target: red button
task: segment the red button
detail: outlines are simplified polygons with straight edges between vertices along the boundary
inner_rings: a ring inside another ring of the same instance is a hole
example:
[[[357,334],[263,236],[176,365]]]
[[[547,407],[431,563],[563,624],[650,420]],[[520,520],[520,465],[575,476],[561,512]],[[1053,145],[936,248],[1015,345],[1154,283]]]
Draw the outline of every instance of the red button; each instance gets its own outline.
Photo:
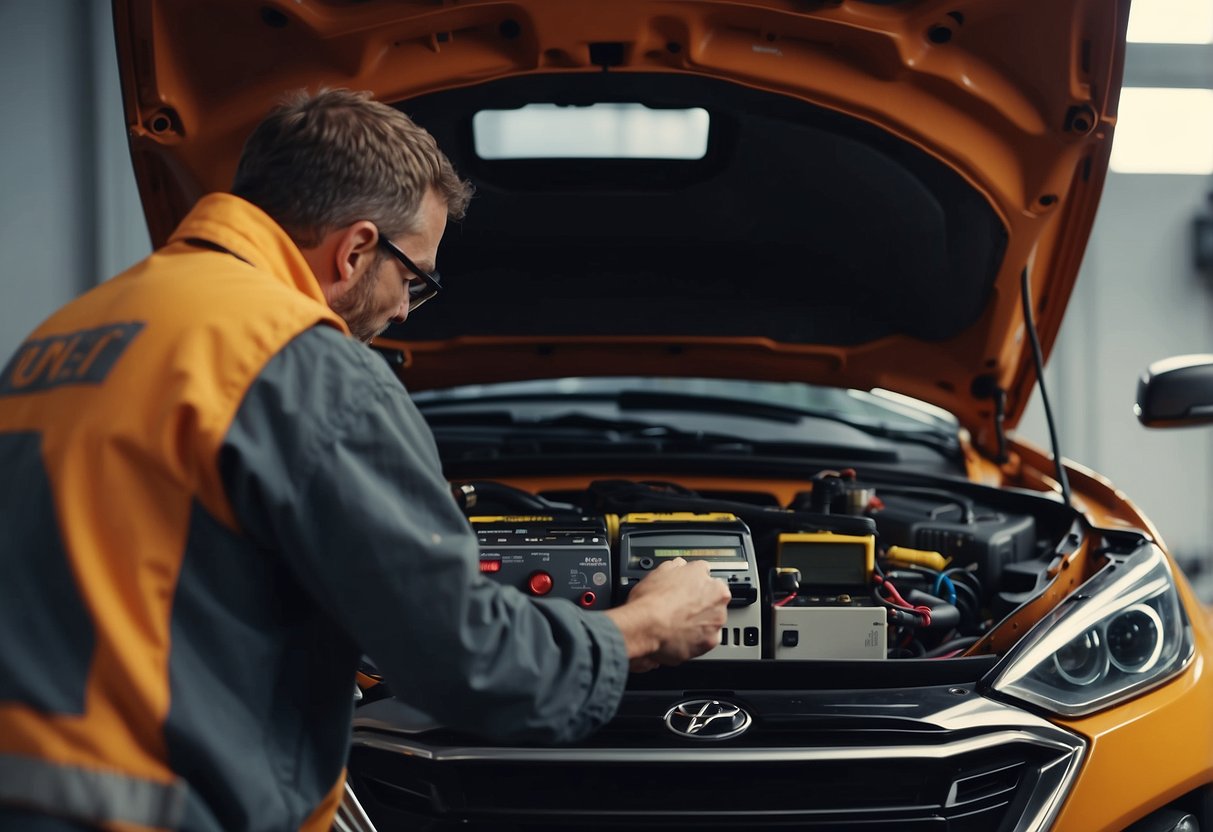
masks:
[[[548,573],[542,571],[538,571],[531,574],[529,581],[529,587],[532,594],[539,596],[548,594],[551,590],[554,582]]]

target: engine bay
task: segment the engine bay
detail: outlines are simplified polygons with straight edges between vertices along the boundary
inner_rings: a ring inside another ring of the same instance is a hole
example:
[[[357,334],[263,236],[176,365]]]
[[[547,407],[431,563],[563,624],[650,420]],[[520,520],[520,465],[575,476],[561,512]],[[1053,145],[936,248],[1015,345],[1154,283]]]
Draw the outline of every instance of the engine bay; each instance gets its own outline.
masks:
[[[709,561],[711,573],[729,586],[732,598],[718,646],[696,660],[876,660],[935,659],[998,653],[1011,644],[1099,564],[1086,562],[1094,536],[1075,511],[1043,496],[958,482],[917,483],[861,477],[852,468],[820,471],[785,498],[741,482],[727,490],[656,480],[592,480],[580,488],[523,488],[503,482],[473,480],[454,483],[453,490],[478,537],[481,574],[537,598],[564,599],[587,610],[602,610],[625,603],[632,587],[663,562],[675,558]]]

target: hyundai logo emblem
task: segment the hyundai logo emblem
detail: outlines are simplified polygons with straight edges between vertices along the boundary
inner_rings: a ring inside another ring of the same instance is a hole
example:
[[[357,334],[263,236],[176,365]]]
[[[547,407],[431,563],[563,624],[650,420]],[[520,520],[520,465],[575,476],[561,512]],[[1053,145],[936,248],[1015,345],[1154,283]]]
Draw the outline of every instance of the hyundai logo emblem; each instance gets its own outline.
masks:
[[[752,719],[749,713],[740,707],[728,701],[715,699],[693,699],[679,702],[665,714],[664,721],[668,729],[681,737],[707,741],[718,741],[733,738],[745,732],[751,725]]]

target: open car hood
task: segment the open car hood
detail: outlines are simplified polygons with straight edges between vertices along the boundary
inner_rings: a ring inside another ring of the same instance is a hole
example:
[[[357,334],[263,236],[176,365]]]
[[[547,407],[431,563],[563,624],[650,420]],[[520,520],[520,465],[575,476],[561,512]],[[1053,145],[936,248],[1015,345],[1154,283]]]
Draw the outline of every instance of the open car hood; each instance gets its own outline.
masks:
[[[448,291],[380,342],[404,356],[399,372],[411,389],[564,375],[637,374],[791,380],[902,392],[954,412],[981,448],[994,449],[998,416],[1013,427],[1036,379],[1021,305],[1021,275],[1027,270],[1040,342],[1048,355],[1074,283],[1105,177],[1122,71],[1128,0],[876,0],[739,2],[390,0],[115,0],[116,35],[133,162],[153,241],[160,245],[200,194],[228,188],[244,138],[286,89],[327,85],[371,90],[427,127],[478,192],[466,219],[449,229],[439,256]],[[601,102],[641,103],[655,109],[702,108],[710,115],[707,149],[701,159],[482,159],[473,138],[474,114],[537,103],[583,105]]]

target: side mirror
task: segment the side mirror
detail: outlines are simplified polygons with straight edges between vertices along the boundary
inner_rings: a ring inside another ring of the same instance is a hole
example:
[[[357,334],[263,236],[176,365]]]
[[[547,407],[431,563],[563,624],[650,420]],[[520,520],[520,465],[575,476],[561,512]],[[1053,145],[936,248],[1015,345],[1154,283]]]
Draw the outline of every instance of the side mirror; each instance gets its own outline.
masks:
[[[1152,363],[1139,379],[1134,410],[1141,424],[1153,428],[1180,427],[1213,424],[1213,354],[1197,354],[1171,357]]]

